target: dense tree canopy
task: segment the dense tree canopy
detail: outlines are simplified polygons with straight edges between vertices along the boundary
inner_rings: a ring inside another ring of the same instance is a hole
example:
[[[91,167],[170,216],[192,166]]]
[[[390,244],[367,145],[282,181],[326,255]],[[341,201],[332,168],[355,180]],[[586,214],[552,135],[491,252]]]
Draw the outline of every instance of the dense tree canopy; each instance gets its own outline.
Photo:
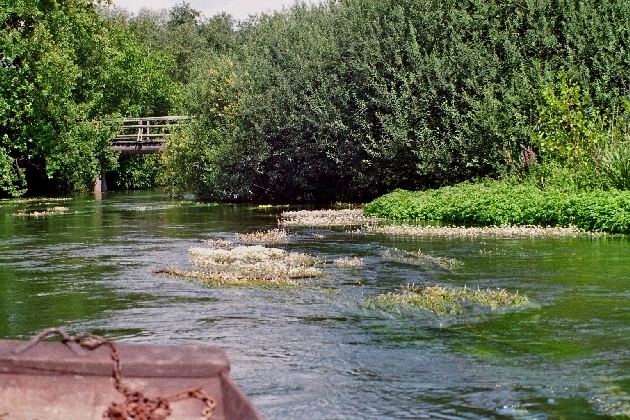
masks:
[[[86,123],[86,121],[110,119],[122,115],[129,116],[165,114],[177,103],[178,87],[165,73],[171,66],[171,57],[158,54],[147,55],[145,50],[129,29],[126,22],[100,12],[98,3],[82,0],[1,0],[0,9],[0,189],[17,196],[28,187],[44,194],[42,187],[84,188],[93,182],[98,173],[114,164],[108,145],[114,125]],[[32,178],[27,186],[26,174]]]
[[[0,0],[0,190],[15,195],[49,181],[63,189],[86,187],[101,170],[116,169],[123,186],[149,186],[159,178],[178,193],[192,192],[205,199],[307,201],[367,200],[396,188],[422,189],[487,176],[497,176],[509,168],[520,167],[524,150],[560,163],[553,150],[574,150],[580,157],[600,153],[614,132],[603,127],[625,119],[630,69],[630,4],[621,0],[446,0],[331,0],[318,4],[297,3],[289,9],[236,22],[225,13],[207,19],[184,2],[167,11],[142,10],[137,16],[90,0]],[[119,116],[147,116],[183,112],[197,118],[172,139],[161,159],[115,159],[106,145]],[[585,125],[567,136],[561,122],[571,118]],[[569,145],[549,144],[550,139],[589,146],[581,150]],[[571,98],[579,98],[579,106],[567,105]],[[142,167],[152,176],[140,176]]]
[[[532,143],[545,102],[544,87],[555,83],[558,74],[565,71],[589,96],[588,110],[620,109],[621,98],[628,93],[630,26],[630,6],[626,1],[524,0],[417,1],[413,0],[333,0],[317,5],[295,4],[290,10],[256,17],[240,25],[232,67],[207,68],[189,82],[202,87],[221,70],[234,87],[232,104],[238,111],[228,119],[217,118],[213,107],[199,113],[205,123],[191,126],[193,130],[166,157],[167,167],[173,173],[195,172],[174,181],[176,187],[216,199],[303,201],[365,200],[399,187],[420,189],[503,173]],[[183,167],[176,162],[186,143],[202,152],[199,159]],[[217,90],[189,89],[188,103],[202,103]],[[200,141],[208,132],[221,132],[221,140]]]

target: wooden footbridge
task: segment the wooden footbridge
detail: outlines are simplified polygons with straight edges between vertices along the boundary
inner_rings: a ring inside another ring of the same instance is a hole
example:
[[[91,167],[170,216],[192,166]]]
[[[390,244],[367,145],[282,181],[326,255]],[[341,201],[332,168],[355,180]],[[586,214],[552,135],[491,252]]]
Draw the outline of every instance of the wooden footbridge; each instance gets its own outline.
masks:
[[[155,117],[124,118],[120,131],[112,140],[111,145],[111,149],[123,155],[154,154],[162,151],[168,138],[171,136],[173,128],[193,118],[189,116],[159,116]],[[97,197],[101,197],[101,193],[107,191],[107,186],[104,174],[101,174],[94,184],[94,192]]]
[[[171,130],[178,125],[193,118],[189,116],[160,116],[158,117],[125,118],[119,134],[112,141],[111,148],[122,155],[130,155],[159,153],[164,147],[166,141],[171,134]]]

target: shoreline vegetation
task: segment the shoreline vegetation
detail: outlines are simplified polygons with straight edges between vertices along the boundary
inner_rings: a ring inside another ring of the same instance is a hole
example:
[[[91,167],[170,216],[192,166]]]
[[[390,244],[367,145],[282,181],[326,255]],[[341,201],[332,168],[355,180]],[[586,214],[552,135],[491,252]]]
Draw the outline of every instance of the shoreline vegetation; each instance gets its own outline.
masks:
[[[280,226],[318,226],[358,228],[363,232],[397,234],[467,236],[567,236],[593,232],[630,233],[630,63],[622,53],[630,41],[630,8],[625,0],[604,0],[567,3],[484,0],[477,2],[418,2],[403,0],[327,0],[317,4],[296,3],[284,10],[236,21],[226,13],[207,18],[184,2],[169,9],[134,14],[93,1],[67,0],[52,4],[18,0],[7,3],[0,21],[0,117],[0,197],[91,190],[98,176],[106,175],[119,188],[165,187],[173,196],[191,194],[203,201],[274,203],[368,202],[361,217],[354,213],[311,213],[313,220],[286,212]],[[174,131],[161,154],[123,157],[111,151],[111,140],[125,116],[191,115],[196,118]],[[461,229],[386,228],[369,216],[481,227]],[[255,243],[283,240],[280,229],[273,239],[252,234],[241,239]]]
[[[304,210],[281,213],[278,223],[281,226],[321,228],[341,228],[352,234],[383,234],[397,236],[424,237],[457,237],[464,238],[487,237],[516,238],[539,237],[572,237],[600,235],[604,232],[591,231],[573,226],[560,226],[525,224],[508,224],[481,226],[463,226],[449,225],[445,226],[408,224],[396,224],[398,220],[413,222],[441,222],[436,218],[408,217],[403,219],[399,214],[412,214],[409,210],[414,208],[411,198],[416,197],[420,202],[423,194],[431,194],[431,192],[411,192],[400,190],[384,196],[366,205],[363,209],[343,210],[318,210],[312,211]],[[378,217],[369,215],[378,210]],[[475,221],[470,219],[465,222],[472,225]],[[466,206],[474,203],[459,203]],[[390,209],[397,209],[395,213]],[[441,204],[434,202],[435,206]]]
[[[111,187],[125,189],[164,186],[172,195],[194,195],[198,200],[258,203],[301,203],[368,202],[397,188],[420,191],[505,175],[532,180],[545,194],[552,186],[579,193],[630,189],[630,62],[623,53],[630,42],[630,6],[623,0],[593,0],[566,3],[489,0],[458,2],[391,0],[327,0],[313,4],[298,2],[277,12],[263,13],[238,22],[226,13],[207,18],[184,2],[169,9],[145,10],[137,15],[95,0],[64,0],[60,2],[6,1],[0,21],[0,190],[0,197],[91,191],[96,178],[104,174]],[[124,117],[195,115],[188,125],[176,129],[160,155],[118,156],[109,146]],[[585,229],[623,231],[623,222],[584,222]],[[521,222],[483,221],[479,224]]]
[[[367,231],[397,235],[436,236],[477,236],[481,235],[504,236],[575,236],[598,232],[630,234],[630,191],[565,191],[557,189],[542,190],[535,186],[491,180],[478,183],[465,183],[433,190],[415,192],[398,190],[380,197],[365,206],[363,210],[365,214],[388,219],[437,221],[454,224],[478,225],[482,227],[411,227],[391,226],[369,227]]]

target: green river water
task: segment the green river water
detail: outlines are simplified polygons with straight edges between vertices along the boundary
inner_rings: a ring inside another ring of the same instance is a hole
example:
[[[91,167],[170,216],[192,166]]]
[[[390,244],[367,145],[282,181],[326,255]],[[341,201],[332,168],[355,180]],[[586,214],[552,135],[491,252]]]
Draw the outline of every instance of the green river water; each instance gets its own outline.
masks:
[[[289,289],[257,289],[213,286],[192,280],[153,274],[152,269],[166,266],[189,267],[187,249],[210,239],[235,240],[235,234],[275,228],[281,208],[261,208],[254,205],[210,205],[172,199],[157,191],[107,193],[100,201],[88,195],[64,200],[0,200],[0,338],[24,339],[47,327],[61,326],[71,333],[91,332],[119,342],[217,345],[229,353],[233,377],[265,416],[271,419],[571,419],[630,418],[630,242],[627,236],[507,239],[487,238],[467,239],[407,238],[349,233],[339,229],[289,228],[289,241],[280,247],[314,255],[329,261],[345,256],[363,258],[361,269],[339,269],[328,263],[323,278],[302,281],[301,287]],[[528,296],[530,303],[517,309],[470,312],[464,315],[440,317],[419,309],[388,312],[367,309],[365,299],[408,283],[507,289]],[[383,251],[394,248],[458,260],[462,265],[451,272],[433,264],[414,264],[383,258]],[[63,213],[35,216],[23,215],[55,207],[66,207]]]

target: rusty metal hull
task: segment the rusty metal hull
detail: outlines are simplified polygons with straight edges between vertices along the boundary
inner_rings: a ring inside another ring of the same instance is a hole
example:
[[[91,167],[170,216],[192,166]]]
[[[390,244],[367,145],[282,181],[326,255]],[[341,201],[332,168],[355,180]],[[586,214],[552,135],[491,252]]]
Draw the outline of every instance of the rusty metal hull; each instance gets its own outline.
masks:
[[[103,414],[113,402],[123,403],[124,397],[114,386],[111,351],[105,345],[80,356],[61,342],[42,342],[20,354],[15,354],[14,350],[24,342],[11,340],[0,340],[0,419],[54,419],[103,419]],[[226,353],[217,347],[132,345],[116,344],[121,363],[122,382],[128,387],[153,397],[169,395],[194,387],[200,387],[210,396],[216,399],[217,404],[211,416],[211,420],[258,420],[264,418],[229,375],[230,366]],[[172,419],[199,419],[204,406],[203,402],[194,398],[172,403]]]

